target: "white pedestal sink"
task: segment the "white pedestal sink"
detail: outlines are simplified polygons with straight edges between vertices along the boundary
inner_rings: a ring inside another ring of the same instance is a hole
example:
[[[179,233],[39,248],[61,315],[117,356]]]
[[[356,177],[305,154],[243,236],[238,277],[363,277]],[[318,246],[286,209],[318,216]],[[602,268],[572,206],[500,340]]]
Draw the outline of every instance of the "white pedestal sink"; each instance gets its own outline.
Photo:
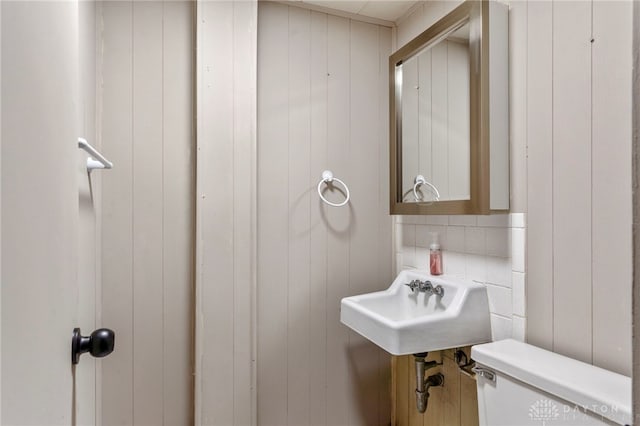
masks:
[[[404,355],[472,345],[491,341],[491,332],[487,292],[484,285],[445,276],[431,276],[425,271],[405,270],[400,273],[387,290],[344,298],[341,302],[341,322],[393,355]],[[412,291],[406,284],[415,280],[430,281],[433,287],[441,285],[445,293],[441,296],[427,292]]]

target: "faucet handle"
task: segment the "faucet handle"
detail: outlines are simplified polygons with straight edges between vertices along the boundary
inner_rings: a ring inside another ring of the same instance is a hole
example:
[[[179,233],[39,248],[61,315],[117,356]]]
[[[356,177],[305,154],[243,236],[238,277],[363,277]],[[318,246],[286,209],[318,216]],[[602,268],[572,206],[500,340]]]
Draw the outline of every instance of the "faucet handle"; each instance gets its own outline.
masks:
[[[444,295],[444,289],[441,285],[437,285],[437,286],[433,288],[433,293],[437,295],[438,296],[443,297]]]
[[[423,281],[425,282],[419,282],[419,291],[424,292],[432,293],[433,291],[433,286],[431,282],[427,280]]]
[[[420,281],[418,280],[413,280],[409,283],[405,283],[404,285],[409,287],[412,293],[416,290],[415,289],[420,287]]]

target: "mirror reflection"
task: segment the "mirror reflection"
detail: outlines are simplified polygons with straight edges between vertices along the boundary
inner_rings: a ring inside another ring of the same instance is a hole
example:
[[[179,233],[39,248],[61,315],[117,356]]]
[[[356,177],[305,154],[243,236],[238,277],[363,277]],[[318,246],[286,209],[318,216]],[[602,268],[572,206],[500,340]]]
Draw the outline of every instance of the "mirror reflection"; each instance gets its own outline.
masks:
[[[426,202],[470,199],[470,58],[469,40],[470,26],[468,22],[438,41],[399,65],[395,75],[401,78],[401,124],[402,186],[403,202]]]

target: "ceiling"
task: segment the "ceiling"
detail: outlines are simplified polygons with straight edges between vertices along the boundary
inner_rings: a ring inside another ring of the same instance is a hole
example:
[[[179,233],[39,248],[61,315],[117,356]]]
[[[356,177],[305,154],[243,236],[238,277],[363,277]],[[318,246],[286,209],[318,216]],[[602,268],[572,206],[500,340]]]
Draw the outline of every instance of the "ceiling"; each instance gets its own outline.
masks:
[[[393,0],[348,0],[344,1],[336,0],[301,0],[302,3],[318,6],[325,8],[332,9],[356,15],[384,20],[386,21],[395,22],[419,1]]]

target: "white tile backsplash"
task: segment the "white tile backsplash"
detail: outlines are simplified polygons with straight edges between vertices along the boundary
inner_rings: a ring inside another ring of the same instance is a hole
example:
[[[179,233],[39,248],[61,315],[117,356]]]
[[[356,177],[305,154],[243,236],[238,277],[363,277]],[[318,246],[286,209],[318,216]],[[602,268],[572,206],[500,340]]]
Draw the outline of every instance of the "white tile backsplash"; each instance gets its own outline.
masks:
[[[516,316],[514,314],[512,321],[512,337],[517,340],[525,342],[526,336],[526,320],[524,317]]]
[[[465,258],[466,260],[466,279],[482,283],[485,283],[487,279],[487,266],[486,257],[484,256],[472,254],[466,254]]]
[[[512,239],[511,237],[512,245],[511,251],[512,253],[512,270],[525,273],[525,229],[521,228],[511,228]]]
[[[416,264],[415,247],[403,247],[402,258],[401,265],[402,263],[404,269],[406,267],[411,268],[417,268]]]
[[[513,272],[512,278],[513,300],[513,314],[523,317],[526,316],[525,307],[525,274],[520,272]]]
[[[442,225],[446,226],[449,224],[448,219],[449,221],[449,216],[443,215],[428,215],[424,216],[425,220],[424,224],[435,225]]]
[[[437,234],[437,240],[441,247],[447,246],[447,226],[439,225],[416,225],[416,246],[429,248],[435,237],[433,233]]]
[[[477,226],[477,220],[478,216],[472,215],[455,215],[453,216],[449,216],[448,224],[456,226]]]
[[[509,318],[512,314],[512,290],[508,288],[486,284],[489,300],[490,312],[498,314]]]
[[[509,257],[510,251],[509,228],[499,228],[486,228],[486,254],[490,256]]]
[[[507,339],[512,337],[513,333],[513,327],[511,318],[498,315],[492,313],[490,314],[492,333],[492,337],[494,341],[499,340]]]
[[[486,229],[478,227],[465,227],[465,252],[467,253],[483,255],[485,254]]]
[[[486,257],[487,267],[487,283],[507,287],[511,287],[512,279],[512,267],[510,258],[488,256]]]
[[[490,306],[492,331],[494,340],[512,337],[521,340],[525,338],[526,313],[525,308],[525,232],[526,216],[521,213],[484,216],[431,216],[396,216],[396,263],[397,271],[407,268],[429,269],[429,246],[432,241],[431,232],[438,232],[443,255],[444,274],[484,283],[487,287]]]
[[[395,255],[395,269],[396,273],[404,269],[403,259],[403,255],[401,252],[397,252]]]
[[[401,245],[405,247],[415,247],[416,240],[415,235],[416,237],[416,225],[410,224],[403,224],[402,226]]]
[[[443,245],[444,250],[448,251],[452,251],[461,253],[465,252],[465,228],[461,226],[449,226],[447,229],[447,245],[445,246]]]
[[[450,251],[445,251],[443,254],[443,263],[444,273],[448,275],[458,277],[464,279],[466,278],[466,255],[463,253],[454,252]]]
[[[515,228],[525,228],[526,226],[526,221],[525,214],[523,213],[513,213],[509,215],[510,227]]]
[[[424,247],[416,246],[415,253],[415,268],[423,270],[428,270],[430,266],[429,267],[430,255],[430,250]]]
[[[477,217],[477,226],[488,227],[495,227],[508,228],[510,220],[509,219],[509,215],[505,214],[496,214],[494,215],[485,215]]]
[[[394,225],[394,229],[395,231],[393,240],[394,244],[394,252],[397,253],[401,253],[402,251],[402,239],[403,227],[404,225],[400,222],[396,222]]]

